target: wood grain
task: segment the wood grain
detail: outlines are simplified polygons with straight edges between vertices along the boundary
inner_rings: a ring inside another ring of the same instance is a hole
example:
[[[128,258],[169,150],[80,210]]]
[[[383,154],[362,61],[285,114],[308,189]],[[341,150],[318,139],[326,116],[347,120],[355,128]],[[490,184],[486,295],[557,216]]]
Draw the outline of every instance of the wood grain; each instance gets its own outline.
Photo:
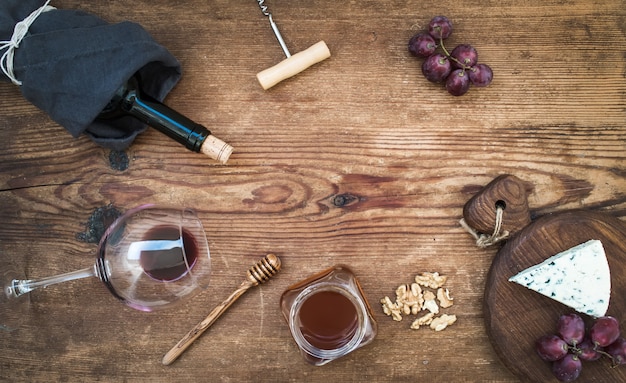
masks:
[[[626,291],[626,223],[606,214],[586,211],[569,211],[569,212],[550,214],[535,221],[506,243],[497,254],[487,277],[484,303],[487,332],[497,353],[508,367],[526,381],[543,382],[559,382],[552,375],[550,364],[541,360],[534,351],[534,342],[541,336],[554,333],[558,316],[575,311],[568,307],[519,285],[508,281],[510,277],[529,267],[540,263],[551,256],[592,239],[600,240],[605,250],[611,272],[611,298],[607,314],[619,319],[622,329],[625,324],[626,304],[622,298]],[[579,380],[587,382],[617,382],[626,380],[626,368],[611,368],[610,361],[602,360],[595,363],[585,363]],[[589,329],[594,319],[582,314]]]
[[[179,59],[183,67],[183,78],[164,102],[209,129],[236,149],[225,166],[187,150],[153,129],[147,130],[123,153],[111,153],[82,137],[75,139],[21,97],[18,87],[0,83],[0,258],[34,277],[86,267],[94,261],[96,244],[83,241],[95,211],[110,205],[122,211],[147,202],[196,207],[207,231],[214,269],[210,289],[188,305],[155,315],[136,312],[118,303],[96,280],[72,283],[33,294],[21,329],[0,335],[0,380],[40,382],[61,381],[146,381],[365,382],[466,381],[517,382],[492,347],[484,327],[483,298],[486,276],[497,248],[480,249],[458,224],[465,202],[499,174],[512,174],[535,185],[529,200],[532,217],[577,208],[598,211],[622,219],[626,216],[626,85],[625,77],[626,7],[623,0],[520,0],[459,2],[267,0],[289,48],[296,53],[324,39],[333,56],[264,91],[254,76],[283,59],[283,53],[255,1],[116,0],[105,2],[56,0],[54,6],[92,12],[111,22],[130,20],[141,24]],[[303,363],[278,307],[280,295],[292,283],[339,263],[349,265],[358,277],[379,324],[378,337],[368,346],[318,369]],[[437,14],[446,14],[456,26],[448,44],[471,43],[494,72],[494,84],[459,98],[448,95],[439,85],[428,83],[420,73],[420,62],[407,53],[407,40]],[[394,322],[377,309],[377,301],[425,270],[447,274],[458,322],[441,333],[409,330],[409,322]],[[164,352],[233,290],[232,282],[258,257],[271,252],[281,257],[283,269],[274,279],[242,296],[194,347],[194,351],[167,368],[160,363]]]

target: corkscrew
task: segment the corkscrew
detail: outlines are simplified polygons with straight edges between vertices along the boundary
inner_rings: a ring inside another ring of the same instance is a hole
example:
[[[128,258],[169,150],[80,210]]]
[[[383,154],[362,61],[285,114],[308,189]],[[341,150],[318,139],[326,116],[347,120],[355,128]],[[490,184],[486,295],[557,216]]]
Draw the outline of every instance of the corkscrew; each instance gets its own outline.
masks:
[[[268,17],[270,25],[286,57],[286,59],[275,65],[258,73],[257,78],[263,88],[267,90],[278,83],[299,73],[311,66],[330,57],[330,51],[323,40],[302,51],[293,55],[289,51],[268,7],[265,3],[265,0],[256,0],[263,15]]]
[[[162,360],[163,365],[168,365],[172,363],[205,331],[242,295],[250,288],[266,282],[280,270],[281,266],[280,258],[273,254],[268,254],[249,269],[246,274],[246,278],[234,292],[220,304],[213,309],[206,318],[199,323],[191,330],[171,349],[167,353]]]

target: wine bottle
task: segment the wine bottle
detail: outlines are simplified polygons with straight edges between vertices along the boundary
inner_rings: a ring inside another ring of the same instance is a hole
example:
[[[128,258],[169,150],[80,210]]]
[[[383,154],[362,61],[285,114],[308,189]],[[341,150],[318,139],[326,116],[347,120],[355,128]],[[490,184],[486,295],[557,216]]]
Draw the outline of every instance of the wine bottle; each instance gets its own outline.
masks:
[[[206,127],[198,124],[148,95],[141,92],[139,75],[135,75],[124,84],[120,86],[111,100],[98,117],[98,119],[112,119],[121,117],[126,115],[131,116],[160,131],[195,152],[201,152],[218,161],[226,163],[233,150],[231,146],[213,135]]]

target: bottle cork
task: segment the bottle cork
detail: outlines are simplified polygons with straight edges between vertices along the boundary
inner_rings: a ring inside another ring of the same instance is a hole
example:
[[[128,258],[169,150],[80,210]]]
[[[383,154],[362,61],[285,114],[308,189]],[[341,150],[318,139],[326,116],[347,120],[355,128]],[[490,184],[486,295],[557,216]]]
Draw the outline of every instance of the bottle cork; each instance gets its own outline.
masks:
[[[218,138],[213,135],[208,135],[202,144],[200,148],[200,152],[224,164],[227,162],[234,149],[233,147],[225,142]]]

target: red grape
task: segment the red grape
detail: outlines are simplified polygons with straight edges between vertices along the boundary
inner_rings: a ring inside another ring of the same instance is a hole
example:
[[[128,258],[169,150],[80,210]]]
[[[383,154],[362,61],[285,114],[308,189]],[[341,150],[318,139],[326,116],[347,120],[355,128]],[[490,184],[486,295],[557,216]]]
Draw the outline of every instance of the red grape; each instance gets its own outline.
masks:
[[[478,60],[477,59],[478,55],[476,49],[470,45],[466,44],[462,44],[455,47],[450,54],[451,57],[456,60],[452,60],[452,66],[456,68],[466,69],[467,67],[471,67],[476,65]]]
[[[618,339],[606,347],[604,351],[608,353],[613,359],[613,365],[619,365],[626,364],[626,339],[619,337]]]
[[[437,47],[435,40],[429,34],[421,32],[416,34],[409,40],[408,47],[409,52],[414,56],[419,57],[428,57],[432,55],[435,51]]]
[[[488,65],[484,64],[477,64],[469,69],[469,74],[472,84],[478,87],[484,87],[490,84],[493,78],[493,71]]]
[[[585,325],[583,320],[578,314],[572,313],[573,314],[561,315],[557,323],[557,331],[563,340],[570,345],[575,346],[583,341],[585,334]]]
[[[580,351],[578,355],[581,360],[586,361],[595,361],[599,359],[603,355],[598,351],[603,351],[602,348],[599,348],[594,345],[590,338],[586,337],[581,343],[576,346]]]
[[[447,78],[450,73],[451,69],[450,61],[447,57],[442,54],[437,53],[432,55],[425,60],[422,65],[422,72],[426,79],[432,82],[441,82]]]
[[[600,347],[605,347],[616,341],[620,336],[619,322],[613,317],[609,316],[604,316],[606,317],[601,317],[596,320],[590,331],[590,335],[592,342],[596,345]]]
[[[449,75],[446,81],[446,90],[451,94],[455,96],[460,96],[464,94],[469,90],[470,84],[469,75],[462,69],[456,69]]]
[[[552,373],[560,382],[571,382],[577,379],[581,374],[583,361],[590,362],[598,360],[605,356],[612,360],[612,367],[626,365],[626,339],[620,335],[619,322],[616,318],[609,316],[597,318],[589,331],[585,331],[585,323],[581,316],[576,313],[562,314],[558,319],[556,327],[557,333],[542,336],[535,343],[535,350],[541,359],[548,362],[552,362]]]
[[[453,28],[451,21],[446,16],[436,16],[430,20],[427,31],[422,31],[413,35],[409,40],[408,47],[410,54],[416,57],[425,59],[421,67],[422,73],[429,82],[440,83],[445,82],[446,89],[451,95],[460,96],[466,93],[472,84],[478,87],[488,86],[493,80],[493,72],[488,65],[477,63],[478,55],[476,49],[470,45],[466,44],[459,45],[449,52],[444,45],[444,40],[451,35]],[[449,74],[456,69],[461,69],[452,76]],[[440,47],[443,53],[436,53]]]
[[[552,371],[554,375],[559,381],[564,382],[571,382],[578,378],[581,372],[582,368],[582,362],[576,355],[572,354],[567,354],[565,357],[557,361],[553,362]]]
[[[567,355],[568,351],[568,347],[566,342],[556,335],[546,335],[541,337],[536,341],[535,345],[535,349],[538,355],[545,361],[552,362],[561,359]]]
[[[444,16],[436,16],[430,21],[429,26],[429,34],[436,40],[448,38],[452,32],[452,24],[448,18]]]

